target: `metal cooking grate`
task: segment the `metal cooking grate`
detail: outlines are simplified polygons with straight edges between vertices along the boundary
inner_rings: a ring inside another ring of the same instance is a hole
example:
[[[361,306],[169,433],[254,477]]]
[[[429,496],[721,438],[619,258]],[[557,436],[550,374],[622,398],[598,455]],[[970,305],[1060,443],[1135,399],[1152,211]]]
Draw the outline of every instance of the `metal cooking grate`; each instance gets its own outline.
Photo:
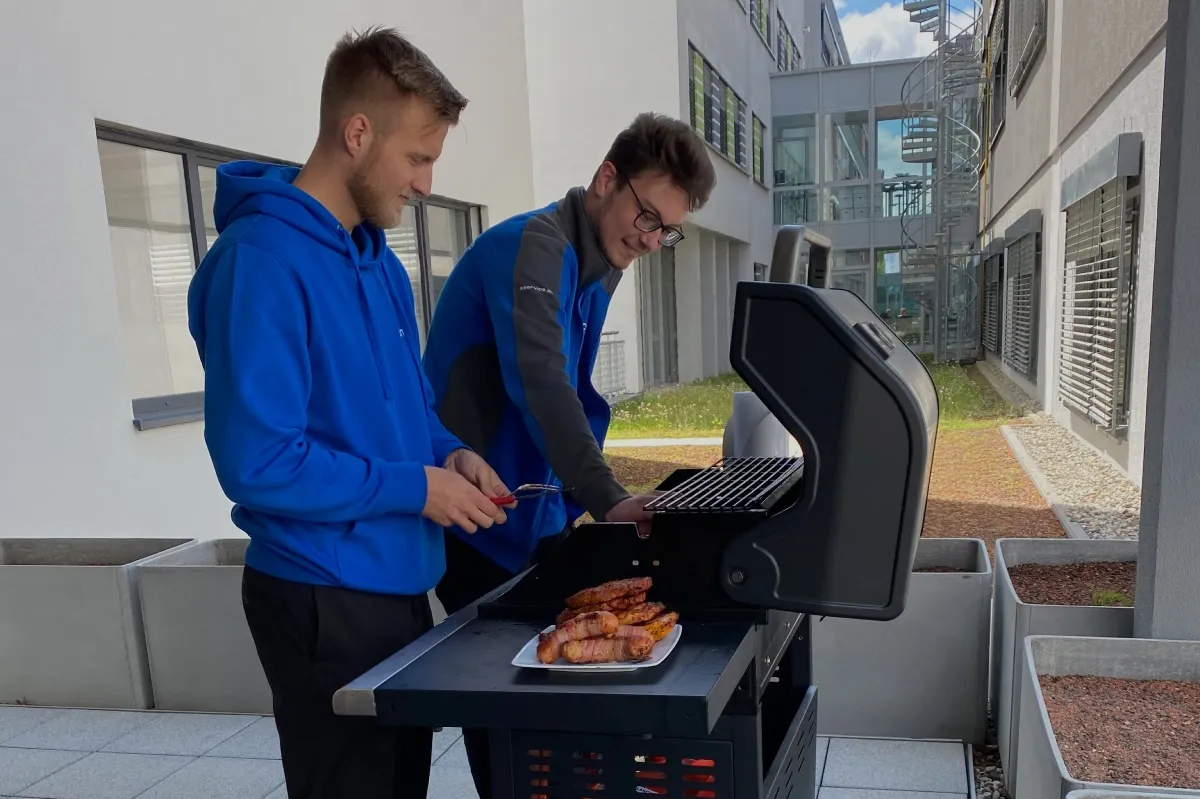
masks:
[[[665,513],[716,513],[759,512],[767,510],[776,496],[791,487],[801,476],[803,462],[802,458],[726,458],[700,472],[646,505],[646,510]]]

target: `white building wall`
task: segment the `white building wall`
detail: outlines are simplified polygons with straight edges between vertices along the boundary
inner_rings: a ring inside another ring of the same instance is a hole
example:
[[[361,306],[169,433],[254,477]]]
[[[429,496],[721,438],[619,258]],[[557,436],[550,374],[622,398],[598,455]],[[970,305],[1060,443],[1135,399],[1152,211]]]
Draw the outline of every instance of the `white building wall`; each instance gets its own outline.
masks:
[[[1130,368],[1130,391],[1131,403],[1128,436],[1123,445],[1095,433],[1057,400],[1057,386],[1055,382],[1054,416],[1062,423],[1075,430],[1086,440],[1117,463],[1137,485],[1141,485],[1146,415],[1146,398],[1159,188],[1159,169],[1165,51],[1165,32],[1155,45],[1105,97],[1085,122],[1085,127],[1065,143],[1058,172],[1064,177],[1070,174],[1123,132],[1138,131],[1143,136],[1143,161],[1139,227],[1140,231],[1133,347]],[[1055,296],[1061,294],[1063,262],[1063,235],[1059,232],[1055,254],[1055,273],[1059,282]],[[1055,219],[1060,229],[1065,227],[1065,213]],[[1054,320],[1056,334],[1060,319],[1056,313]],[[1053,339],[1057,349],[1058,335]]]
[[[675,71],[676,2],[672,1],[612,0],[602,3],[565,3],[554,0],[523,0],[534,194],[537,207],[554,202],[575,186],[587,186],[616,135],[645,110],[680,117],[680,98],[670,77]],[[627,392],[637,392],[642,388],[637,271],[636,264],[625,274],[612,301],[604,329],[623,342]]]
[[[7,123],[0,130],[0,369],[5,385],[0,400],[0,535],[222,535],[235,532],[203,444],[201,422],[136,433],[131,422],[131,387],[126,371],[95,129],[96,119],[300,162],[307,156],[316,132],[319,90],[324,61],[337,38],[350,27],[395,24],[429,53],[471,101],[461,126],[451,134],[435,175],[435,192],[485,205],[492,221],[531,206],[534,199],[520,4],[490,0],[458,0],[452,5],[411,0],[349,0],[334,4],[308,0],[210,0],[198,14],[187,3],[144,0],[69,4],[47,0],[10,5],[0,30],[0,101]]]
[[[1039,321],[1038,378],[1036,386],[1003,363],[999,357],[989,355],[989,359],[1061,423],[1073,431],[1139,486],[1142,478],[1151,306],[1155,255],[1165,43],[1165,32],[1130,68],[1119,82],[1115,83],[1073,131],[1063,131],[1065,138],[1046,164],[1014,198],[992,226],[992,236],[1002,236],[1005,229],[1032,208],[1042,210],[1042,277]],[[1104,434],[1066,408],[1058,398],[1059,357],[1066,214],[1060,210],[1062,181],[1123,132],[1140,132],[1143,138],[1142,191],[1140,205],[1137,295],[1130,376],[1131,407],[1128,434],[1123,441]]]

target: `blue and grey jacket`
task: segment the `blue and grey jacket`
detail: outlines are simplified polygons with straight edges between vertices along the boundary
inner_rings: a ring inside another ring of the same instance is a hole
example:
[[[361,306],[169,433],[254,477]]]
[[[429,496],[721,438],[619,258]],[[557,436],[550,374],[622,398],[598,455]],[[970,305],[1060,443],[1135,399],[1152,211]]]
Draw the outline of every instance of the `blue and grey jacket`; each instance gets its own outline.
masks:
[[[513,573],[525,566],[541,538],[561,531],[585,510],[598,520],[629,495],[616,480],[601,451],[610,420],[610,407],[591,384],[591,375],[608,306],[622,273],[605,258],[584,210],[584,188],[574,188],[559,202],[506,220],[483,233],[466,252],[441,289],[423,357],[437,412],[446,428],[487,460],[510,489],[527,482],[548,483],[569,488],[568,496],[554,494],[523,501],[508,514],[508,523],[471,535],[451,527],[451,531]]]

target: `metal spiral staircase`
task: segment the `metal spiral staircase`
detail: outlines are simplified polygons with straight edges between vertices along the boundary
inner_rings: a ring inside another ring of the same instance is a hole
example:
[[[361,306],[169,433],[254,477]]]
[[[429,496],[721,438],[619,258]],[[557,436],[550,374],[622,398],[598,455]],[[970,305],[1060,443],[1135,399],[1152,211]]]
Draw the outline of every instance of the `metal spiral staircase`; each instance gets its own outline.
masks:
[[[980,163],[983,151],[981,134],[982,8],[976,0],[904,0],[903,8],[923,32],[933,33],[938,47],[915,67],[904,83],[901,95],[906,114],[901,124],[902,158],[907,163],[928,165],[927,192],[917,192],[901,212],[902,249],[900,261],[902,274],[930,274],[934,280],[933,300],[920,303],[933,318],[932,339],[921,344],[931,346],[935,361],[965,362],[980,357],[980,295],[976,239],[980,202]]]

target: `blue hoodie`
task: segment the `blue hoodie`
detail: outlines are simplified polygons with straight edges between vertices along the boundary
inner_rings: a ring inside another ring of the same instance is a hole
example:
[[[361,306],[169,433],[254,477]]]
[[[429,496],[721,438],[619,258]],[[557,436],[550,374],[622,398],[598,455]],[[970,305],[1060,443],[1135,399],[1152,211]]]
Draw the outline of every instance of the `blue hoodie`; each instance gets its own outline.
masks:
[[[190,328],[205,370],[205,438],[220,485],[235,505],[231,518],[250,538],[246,565],[282,579],[387,594],[418,595],[434,587],[445,570],[443,530],[421,515],[427,492],[424,466],[440,465],[462,443],[445,429],[430,406],[432,394],[420,362],[418,330],[409,278],[378,227],[365,223],[348,233],[324,206],[292,184],[297,168],[235,161],[217,169],[215,220],[220,235],[196,272],[188,296]]]

